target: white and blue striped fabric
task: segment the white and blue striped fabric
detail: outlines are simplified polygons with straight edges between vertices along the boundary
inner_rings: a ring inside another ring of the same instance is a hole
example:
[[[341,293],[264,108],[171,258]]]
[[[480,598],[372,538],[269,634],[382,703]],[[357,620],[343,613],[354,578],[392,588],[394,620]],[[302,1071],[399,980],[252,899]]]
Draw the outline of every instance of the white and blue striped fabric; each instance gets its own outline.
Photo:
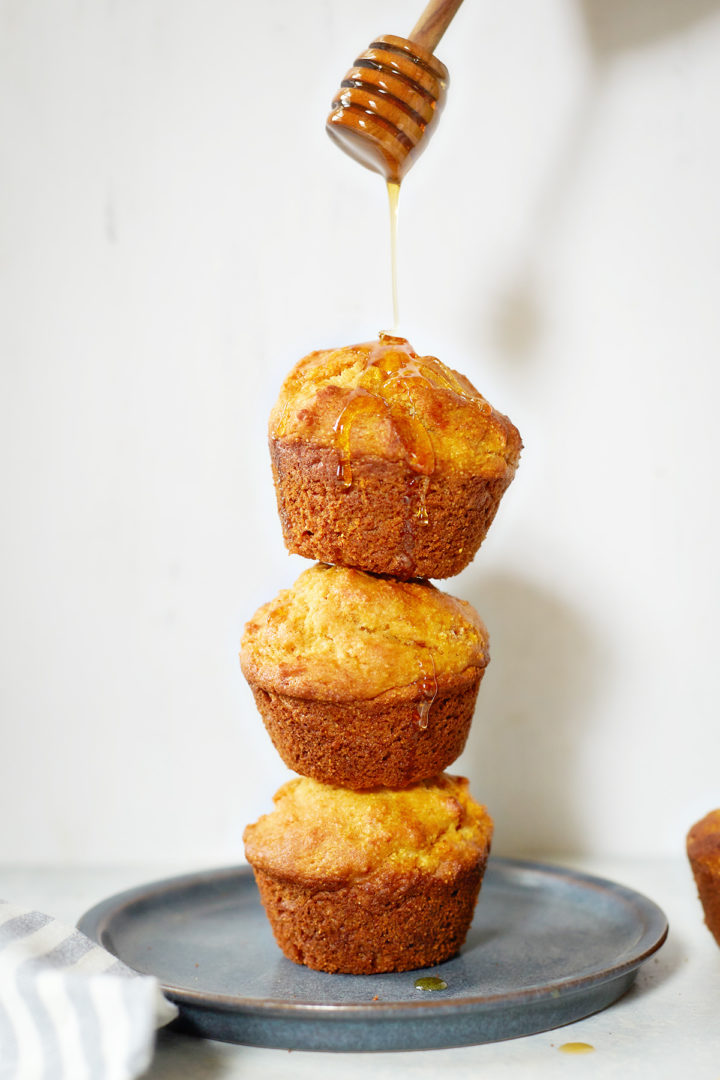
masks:
[[[177,1008],[162,995],[156,978],[137,974],[75,928],[63,924],[41,912],[19,908],[0,900],[0,1080],[130,1080],[143,1074],[152,1060],[156,1028],[170,1022],[177,1014]]]

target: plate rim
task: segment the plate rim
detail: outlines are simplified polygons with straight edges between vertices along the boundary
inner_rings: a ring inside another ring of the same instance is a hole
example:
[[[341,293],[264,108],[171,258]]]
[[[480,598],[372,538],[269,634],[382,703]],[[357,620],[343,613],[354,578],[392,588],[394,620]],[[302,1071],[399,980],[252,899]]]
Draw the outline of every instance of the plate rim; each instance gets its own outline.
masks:
[[[630,955],[620,963],[586,974],[566,976],[543,984],[500,993],[413,1001],[333,1002],[292,1001],[280,998],[249,998],[175,986],[155,974],[162,991],[175,1003],[201,1009],[298,1019],[315,1017],[329,1020],[400,1019],[406,1016],[420,1017],[425,1013],[476,1011],[479,1006],[487,1010],[514,1008],[545,998],[567,998],[621,978],[640,966],[664,944],[669,932],[668,918],[657,903],[636,890],[603,877],[550,863],[515,857],[492,856],[487,871],[522,872],[564,880],[569,884],[612,894],[632,909],[642,929]],[[77,921],[78,929],[117,957],[102,937],[111,919],[129,905],[168,893],[234,878],[252,878],[252,868],[246,863],[209,869],[159,879],[119,892],[93,905]]]

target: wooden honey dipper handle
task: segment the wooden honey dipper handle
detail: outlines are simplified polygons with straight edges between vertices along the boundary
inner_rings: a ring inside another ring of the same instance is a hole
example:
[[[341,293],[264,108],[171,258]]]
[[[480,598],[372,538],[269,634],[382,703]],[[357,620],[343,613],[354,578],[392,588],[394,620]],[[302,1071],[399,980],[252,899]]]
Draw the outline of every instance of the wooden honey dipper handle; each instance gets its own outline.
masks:
[[[430,0],[409,36],[409,40],[433,53],[461,4],[463,0]]]

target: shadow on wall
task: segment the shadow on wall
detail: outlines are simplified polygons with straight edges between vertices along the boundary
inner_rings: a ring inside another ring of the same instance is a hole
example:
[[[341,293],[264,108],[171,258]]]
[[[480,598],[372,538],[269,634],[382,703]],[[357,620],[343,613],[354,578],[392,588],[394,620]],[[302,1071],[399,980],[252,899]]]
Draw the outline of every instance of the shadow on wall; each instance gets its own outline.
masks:
[[[590,47],[598,63],[628,49],[635,49],[654,44],[692,28],[696,23],[720,10],[720,0],[577,0],[581,16],[584,20]]]
[[[579,98],[561,151],[537,198],[536,207],[524,249],[519,256],[515,273],[497,298],[489,332],[500,357],[520,362],[528,358],[541,338],[544,322],[540,282],[542,275],[542,255],[557,228],[587,146],[592,137],[596,113],[603,96],[605,83],[614,61],[627,52],[659,44],[690,29],[700,21],[720,11],[720,0],[577,0],[578,13],[587,45],[588,69],[586,84]]]
[[[581,852],[586,848],[581,811],[583,770],[579,768],[579,751],[587,736],[587,727],[604,665],[606,646],[594,639],[577,613],[567,603],[532,582],[499,574],[481,577],[465,596],[481,615],[490,632],[491,663],[481,685],[473,727],[463,757],[449,770],[469,776],[474,796],[488,806],[496,825],[494,852],[507,855],[558,852]]]

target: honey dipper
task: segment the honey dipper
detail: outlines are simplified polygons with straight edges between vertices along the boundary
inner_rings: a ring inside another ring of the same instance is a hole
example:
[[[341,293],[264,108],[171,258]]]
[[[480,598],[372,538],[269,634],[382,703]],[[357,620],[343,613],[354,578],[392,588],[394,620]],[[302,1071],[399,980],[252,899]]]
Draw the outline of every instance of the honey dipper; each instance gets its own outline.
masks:
[[[398,184],[425,145],[444,103],[449,76],[446,66],[434,56],[433,52],[463,0],[430,0],[408,38],[386,35],[374,40],[366,51],[361,54],[343,80],[327,120],[327,131],[346,153],[371,170],[381,173],[389,184]]]

